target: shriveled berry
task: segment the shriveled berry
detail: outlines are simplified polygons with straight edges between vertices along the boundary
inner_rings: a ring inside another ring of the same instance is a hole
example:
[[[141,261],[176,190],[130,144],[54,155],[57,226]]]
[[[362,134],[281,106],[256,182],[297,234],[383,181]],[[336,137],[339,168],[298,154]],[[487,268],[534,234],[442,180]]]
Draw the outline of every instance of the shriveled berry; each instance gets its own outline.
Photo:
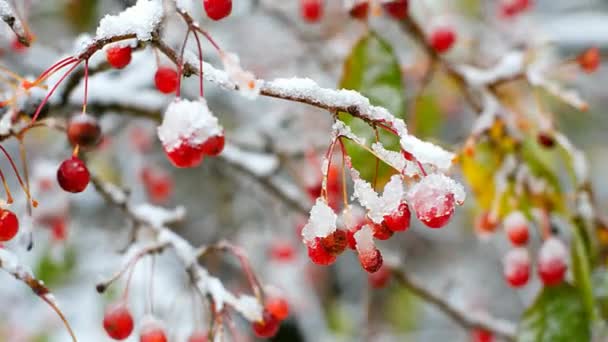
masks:
[[[216,156],[220,154],[223,150],[225,145],[225,138],[223,134],[221,135],[213,136],[209,138],[202,144],[201,149],[204,155],[211,156]]]
[[[526,244],[529,238],[529,233],[528,222],[524,215],[521,212],[517,211],[513,212],[506,217],[503,222],[506,234],[513,245],[517,246],[521,246]]]
[[[550,237],[542,244],[538,257],[538,272],[542,281],[545,286],[551,286],[560,284],[564,280],[567,269],[567,264],[566,262],[568,253],[567,249],[562,241],[554,237]]]
[[[516,248],[508,251],[503,261],[504,273],[505,278],[509,285],[516,288],[524,286],[529,281],[530,267],[530,258],[527,250],[522,248]]]
[[[328,252],[323,246],[320,241],[320,238],[316,238],[315,240],[309,243],[307,247],[308,249],[308,255],[312,262],[318,265],[323,265],[325,266],[330,265],[336,261],[336,256]]]
[[[155,86],[161,93],[168,94],[175,92],[179,83],[179,77],[177,71],[173,68],[166,66],[162,66],[157,69],[154,78]]]
[[[62,189],[68,192],[75,193],[79,193],[85,190],[90,180],[90,174],[84,162],[74,155],[72,157],[62,162],[57,172],[57,180]]]
[[[471,342],[492,342],[494,341],[494,337],[492,333],[486,330],[480,328],[476,328],[471,331]]]
[[[385,287],[391,279],[392,271],[389,266],[383,265],[377,272],[368,274],[368,282],[372,287],[377,289]]]
[[[263,310],[263,319],[260,321],[252,323],[252,329],[257,337],[262,338],[270,338],[276,335],[279,329],[280,321],[273,315],[267,310]]]
[[[454,44],[456,40],[456,34],[452,28],[448,27],[439,27],[432,32],[429,39],[429,43],[432,48],[438,53],[444,53],[451,49]]]
[[[267,299],[265,305],[265,309],[274,316],[274,317],[280,321],[285,320],[289,315],[289,305],[286,299],[279,297],[272,297]]]
[[[377,224],[373,223],[369,224],[372,228],[374,237],[379,240],[388,240],[394,234],[393,231],[388,228],[384,223]]]
[[[151,320],[144,323],[141,329],[140,334],[140,342],[167,342],[167,337],[164,329],[161,323],[155,320]]]
[[[350,16],[356,19],[363,20],[367,20],[367,19],[369,15],[369,2],[367,1],[363,1],[356,4],[351,8],[349,12]]]
[[[338,229],[331,234],[326,237],[318,239],[319,241],[325,251],[330,254],[336,256],[342,253],[346,248],[348,243],[347,239],[347,235],[346,231]]]
[[[407,18],[408,14],[408,0],[393,0],[395,1],[383,2],[383,6],[385,10],[389,15],[395,19],[400,20]]]
[[[12,211],[5,209],[0,209],[0,242],[4,242],[8,241],[12,239],[17,235],[19,228],[19,222],[17,217]]]
[[[131,334],[134,328],[134,324],[132,316],[126,305],[123,303],[117,303],[108,307],[105,312],[103,321],[103,325],[106,332],[112,339],[119,340],[127,339]]]
[[[85,149],[95,147],[101,140],[102,132],[100,124],[96,118],[87,114],[77,114],[71,117],[67,125],[67,135],[68,139],[73,146],[77,145]]]
[[[395,232],[399,232],[404,231],[408,229],[410,225],[410,220],[411,214],[408,206],[406,202],[401,202],[398,207],[396,211],[395,211],[389,215],[384,216],[384,223],[391,231]]]
[[[577,57],[577,62],[582,70],[587,73],[592,73],[598,69],[601,63],[601,59],[600,50],[596,47],[591,47],[585,51]]]
[[[232,0],[204,0],[203,5],[204,3],[204,8],[209,18],[216,21],[220,20],[230,15],[232,10]]]
[[[207,342],[208,340],[208,333],[203,331],[195,331],[189,336],[188,341],[189,342]]]
[[[188,168],[195,167],[201,164],[204,158],[204,154],[199,146],[193,146],[185,141],[182,141],[179,145],[171,150],[165,150],[166,154],[173,165],[179,168]]]
[[[301,14],[304,20],[311,23],[319,21],[323,15],[323,0],[301,0]]]
[[[106,51],[106,55],[108,63],[113,67],[117,69],[122,69],[128,65],[131,61],[132,57],[132,48],[129,46],[113,46]]]
[[[381,267],[383,263],[383,258],[379,250],[376,248],[369,251],[359,252],[359,260],[363,268],[369,273],[374,273],[378,271]]]

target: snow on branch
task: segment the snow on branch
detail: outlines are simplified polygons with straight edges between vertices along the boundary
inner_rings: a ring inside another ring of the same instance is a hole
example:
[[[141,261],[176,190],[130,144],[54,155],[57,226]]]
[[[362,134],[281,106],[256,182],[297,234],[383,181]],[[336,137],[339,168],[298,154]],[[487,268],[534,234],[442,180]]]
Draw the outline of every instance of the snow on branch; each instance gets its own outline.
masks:
[[[22,22],[21,21],[14,11],[11,5],[5,0],[0,0],[0,17],[11,29],[15,34],[20,43],[26,46],[30,46],[30,38],[27,33]]]

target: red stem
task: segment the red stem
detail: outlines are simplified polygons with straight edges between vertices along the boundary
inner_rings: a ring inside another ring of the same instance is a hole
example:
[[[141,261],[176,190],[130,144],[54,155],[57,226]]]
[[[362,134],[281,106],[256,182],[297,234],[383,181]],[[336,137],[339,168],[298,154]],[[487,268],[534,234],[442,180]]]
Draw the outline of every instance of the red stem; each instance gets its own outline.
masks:
[[[190,28],[189,28],[185,36],[180,53],[180,58],[178,66],[178,81],[176,93],[176,97],[179,98],[181,93],[181,82],[183,75],[184,55],[185,49],[189,35],[191,31]]]
[[[41,74],[39,76],[36,81],[41,80],[49,74],[56,69],[58,70],[58,69],[62,68],[66,65],[75,61],[75,57],[71,56],[69,56],[57,62],[47,69]]]
[[[28,189],[26,188],[24,183],[16,166],[12,158],[6,149],[1,145],[0,144],[0,149],[5,155],[12,167],[20,185],[27,196],[28,200],[31,200],[33,207],[37,207],[38,204],[31,196]]]
[[[199,65],[200,71],[199,76],[199,80],[200,98],[204,97],[203,80],[203,59],[202,48],[200,40],[196,32],[197,31],[193,31],[193,35],[194,35],[198,50],[199,58]]]
[[[86,114],[87,101],[88,95],[88,85],[89,71],[88,64],[89,62],[88,57],[85,61],[84,78],[84,95],[83,106],[82,115]]]
[[[38,107],[34,115],[30,124],[30,126],[34,124],[34,123],[38,117],[42,109],[52,95],[58,87],[61,82],[81,63],[78,62],[71,67],[61,78],[53,87],[47,94],[43,101],[41,103]],[[70,63],[74,63],[78,61],[74,61]]]

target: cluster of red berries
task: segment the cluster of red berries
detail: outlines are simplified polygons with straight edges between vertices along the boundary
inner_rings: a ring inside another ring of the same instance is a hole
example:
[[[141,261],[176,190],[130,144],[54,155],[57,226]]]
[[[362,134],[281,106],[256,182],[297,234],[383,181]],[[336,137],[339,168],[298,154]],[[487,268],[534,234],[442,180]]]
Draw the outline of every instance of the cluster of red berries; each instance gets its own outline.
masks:
[[[198,166],[203,160],[206,155],[211,157],[218,156],[223,150],[225,143],[225,138],[223,134],[220,135],[214,136],[207,139],[206,141],[199,145],[193,146],[185,141],[180,144],[175,148],[170,150],[166,150],[166,154],[173,165],[179,168],[189,168]]]
[[[280,327],[281,322],[289,316],[289,304],[284,298],[278,297],[272,297],[265,301],[262,320],[257,322],[252,323],[252,329],[255,335],[260,338],[270,338],[276,335]]]
[[[503,261],[504,265],[504,276],[509,285],[516,288],[524,286],[528,283],[531,271],[531,263],[529,253],[525,247],[529,238],[529,233],[528,222],[524,215],[520,212],[514,212],[505,217],[504,224],[507,235],[514,248],[508,251]],[[538,275],[545,286],[550,286],[559,284],[564,280],[567,270],[567,250],[563,242],[559,239],[555,237],[549,237],[543,243],[538,253],[537,264]]]
[[[502,0],[500,4],[500,16],[507,18],[511,18],[520,14],[528,10],[532,5],[532,0]]]

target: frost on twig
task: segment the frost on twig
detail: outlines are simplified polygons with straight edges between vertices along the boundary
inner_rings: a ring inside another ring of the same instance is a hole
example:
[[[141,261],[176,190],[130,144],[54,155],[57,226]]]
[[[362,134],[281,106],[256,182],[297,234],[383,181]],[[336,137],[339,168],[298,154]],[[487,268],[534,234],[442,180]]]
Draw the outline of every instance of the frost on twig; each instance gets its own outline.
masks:
[[[0,17],[11,29],[15,34],[20,43],[26,46],[30,46],[30,38],[27,33],[22,22],[21,21],[14,11],[11,5],[5,0],[0,0]]]

